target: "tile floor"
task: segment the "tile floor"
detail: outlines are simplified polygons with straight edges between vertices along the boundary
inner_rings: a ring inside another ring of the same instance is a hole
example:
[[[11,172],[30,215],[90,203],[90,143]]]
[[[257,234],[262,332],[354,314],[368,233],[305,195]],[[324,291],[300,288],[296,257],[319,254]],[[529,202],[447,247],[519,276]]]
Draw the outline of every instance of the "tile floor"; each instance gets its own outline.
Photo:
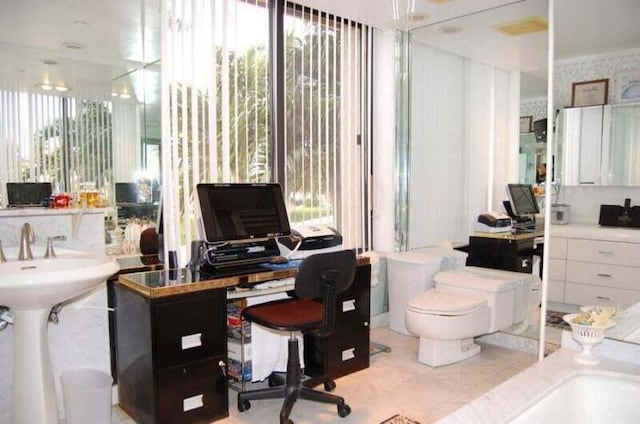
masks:
[[[342,420],[337,416],[336,407],[298,400],[290,418],[297,424],[326,423],[334,422],[338,424],[365,423],[376,424],[396,414],[400,413],[423,424],[429,424],[450,413],[536,362],[533,355],[486,344],[482,346],[482,353],[462,363],[438,368],[431,368],[417,362],[418,339],[394,333],[386,327],[372,330],[371,339],[391,347],[392,353],[382,353],[372,357],[370,368],[337,380],[336,394],[345,397],[352,410],[352,414]],[[250,410],[240,414],[236,407],[236,392],[230,391],[230,417],[217,423],[224,424],[277,422],[281,400],[254,401]],[[133,420],[115,406],[112,418],[112,424],[132,424]]]

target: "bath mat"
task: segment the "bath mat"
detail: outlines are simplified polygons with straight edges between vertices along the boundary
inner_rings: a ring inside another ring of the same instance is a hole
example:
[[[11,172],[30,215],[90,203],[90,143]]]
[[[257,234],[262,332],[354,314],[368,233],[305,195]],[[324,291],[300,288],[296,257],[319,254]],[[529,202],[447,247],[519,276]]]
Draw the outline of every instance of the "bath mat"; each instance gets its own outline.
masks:
[[[380,424],[420,424],[419,422],[401,415],[397,414],[381,422]]]
[[[570,326],[564,321],[562,317],[567,314],[565,312],[561,312],[557,311],[547,310],[546,321],[547,325],[565,330],[570,330]]]

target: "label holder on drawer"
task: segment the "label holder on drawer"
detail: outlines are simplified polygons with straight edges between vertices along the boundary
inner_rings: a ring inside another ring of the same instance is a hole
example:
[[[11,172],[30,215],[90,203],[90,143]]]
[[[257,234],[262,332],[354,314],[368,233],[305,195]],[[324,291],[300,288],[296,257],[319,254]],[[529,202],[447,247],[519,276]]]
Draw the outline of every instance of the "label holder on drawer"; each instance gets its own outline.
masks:
[[[193,348],[202,346],[202,333],[196,333],[191,335],[183,336],[181,338],[181,349],[184,350],[191,349]]]
[[[203,401],[203,394],[199,394],[188,398],[183,399],[183,412],[186,412],[203,407],[204,406]]]
[[[347,312],[352,311],[356,309],[355,303],[356,303],[355,299],[350,299],[342,302],[342,312]]]
[[[341,352],[342,361],[346,361],[355,358],[355,346],[354,348],[350,348],[346,349]]]

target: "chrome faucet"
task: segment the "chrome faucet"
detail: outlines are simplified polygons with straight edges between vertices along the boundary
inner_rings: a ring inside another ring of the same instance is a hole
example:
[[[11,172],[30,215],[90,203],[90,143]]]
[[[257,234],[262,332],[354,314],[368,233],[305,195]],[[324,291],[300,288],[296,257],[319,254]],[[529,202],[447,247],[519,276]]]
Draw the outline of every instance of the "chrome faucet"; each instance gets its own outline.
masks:
[[[24,223],[21,233],[20,252],[19,250],[18,260],[33,260],[33,255],[31,251],[30,244],[35,241],[35,234],[33,228],[30,223]]]

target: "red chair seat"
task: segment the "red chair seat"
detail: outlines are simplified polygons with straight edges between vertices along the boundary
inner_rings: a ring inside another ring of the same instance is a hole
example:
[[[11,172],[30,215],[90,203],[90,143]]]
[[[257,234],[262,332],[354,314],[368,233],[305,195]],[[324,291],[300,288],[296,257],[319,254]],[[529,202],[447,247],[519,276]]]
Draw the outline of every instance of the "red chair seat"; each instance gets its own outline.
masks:
[[[270,302],[245,308],[242,313],[243,318],[266,327],[282,331],[302,331],[316,329],[321,326],[323,314],[322,303],[312,299],[286,299],[284,300]]]

